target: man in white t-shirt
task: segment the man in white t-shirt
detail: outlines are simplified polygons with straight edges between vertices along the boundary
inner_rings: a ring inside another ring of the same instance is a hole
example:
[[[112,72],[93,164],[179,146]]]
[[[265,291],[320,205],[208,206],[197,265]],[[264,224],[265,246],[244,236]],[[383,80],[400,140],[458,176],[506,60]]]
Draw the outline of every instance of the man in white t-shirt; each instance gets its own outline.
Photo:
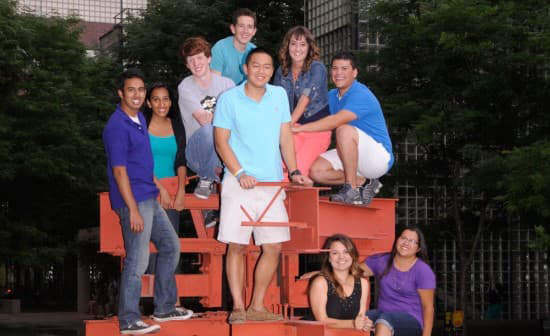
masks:
[[[198,174],[200,179],[194,192],[195,196],[202,199],[207,199],[211,194],[214,184],[220,181],[219,176],[222,166],[215,150],[212,121],[218,96],[228,89],[234,87],[233,81],[212,72],[210,68],[211,54],[210,44],[202,37],[192,37],[185,40],[180,48],[180,54],[192,74],[182,80],[178,86],[179,106],[185,128],[187,141],[186,150],[187,166]]]

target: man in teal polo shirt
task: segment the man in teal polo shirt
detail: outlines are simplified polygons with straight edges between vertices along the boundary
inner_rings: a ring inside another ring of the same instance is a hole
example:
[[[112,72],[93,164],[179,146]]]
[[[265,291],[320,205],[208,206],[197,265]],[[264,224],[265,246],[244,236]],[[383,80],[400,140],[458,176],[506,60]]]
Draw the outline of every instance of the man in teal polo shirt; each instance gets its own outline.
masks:
[[[256,47],[251,41],[256,32],[256,14],[252,11],[246,8],[237,9],[233,14],[230,29],[233,35],[218,41],[213,47],[211,52],[212,54],[211,69],[222,76],[230,78],[237,85],[241,84],[246,78],[243,68],[243,65],[249,52]]]
[[[258,218],[278,189],[274,187],[255,187],[257,182],[280,182],[283,178],[281,154],[289,170],[291,181],[302,184],[311,185],[311,181],[297,170],[292,134],[290,128],[290,113],[285,91],[280,87],[267,84],[271,77],[274,69],[272,56],[264,49],[258,48],[249,52],[244,69],[249,79],[237,87],[227,91],[220,96],[214,118],[216,148],[226,167],[221,197],[221,213],[218,240],[228,244],[226,263],[227,276],[234,304],[229,323],[241,323],[247,320],[263,321],[283,319],[280,315],[269,312],[263,304],[265,294],[277,268],[282,242],[290,240],[289,227],[259,227],[241,226],[242,222],[248,220],[240,208],[242,204],[253,218]],[[262,254],[255,269],[253,296],[249,307],[246,312],[243,300],[244,274],[244,258],[250,238],[253,232],[255,244],[262,246]],[[284,203],[284,193],[281,193],[261,220],[265,222],[289,222]]]

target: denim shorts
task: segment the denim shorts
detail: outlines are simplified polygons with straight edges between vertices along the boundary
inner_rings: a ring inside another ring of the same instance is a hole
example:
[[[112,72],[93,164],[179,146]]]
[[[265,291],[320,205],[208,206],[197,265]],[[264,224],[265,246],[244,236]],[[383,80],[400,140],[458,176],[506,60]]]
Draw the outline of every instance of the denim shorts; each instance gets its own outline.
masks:
[[[383,312],[379,310],[369,310],[366,314],[369,319],[373,321],[374,325],[376,325],[380,323],[385,325],[392,331],[392,335],[401,336],[422,336],[422,329],[419,322],[416,319],[416,318],[409,314],[404,312]]]

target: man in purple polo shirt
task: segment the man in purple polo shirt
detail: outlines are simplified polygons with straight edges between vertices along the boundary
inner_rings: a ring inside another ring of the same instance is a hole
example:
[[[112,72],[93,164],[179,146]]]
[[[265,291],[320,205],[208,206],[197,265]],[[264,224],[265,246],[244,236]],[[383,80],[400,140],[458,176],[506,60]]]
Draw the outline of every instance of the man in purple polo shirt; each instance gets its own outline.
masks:
[[[174,307],[178,298],[174,272],[179,261],[180,249],[179,240],[166,214],[157,201],[159,190],[163,188],[153,175],[153,159],[145,120],[140,110],[144,102],[146,90],[142,73],[135,68],[123,73],[119,83],[118,94],[121,100],[105,126],[103,137],[107,159],[107,171],[109,183],[109,192],[112,209],[119,215],[126,255],[124,260],[120,283],[119,312],[119,326],[121,334],[144,334],[157,332],[161,326],[154,324],[150,325],[142,321],[139,309],[139,302],[141,294],[141,278],[147,268],[149,256],[149,242],[153,241],[158,251],[157,264],[155,277],[154,300],[155,309],[152,318],[158,322],[187,319],[192,316],[193,311]]]

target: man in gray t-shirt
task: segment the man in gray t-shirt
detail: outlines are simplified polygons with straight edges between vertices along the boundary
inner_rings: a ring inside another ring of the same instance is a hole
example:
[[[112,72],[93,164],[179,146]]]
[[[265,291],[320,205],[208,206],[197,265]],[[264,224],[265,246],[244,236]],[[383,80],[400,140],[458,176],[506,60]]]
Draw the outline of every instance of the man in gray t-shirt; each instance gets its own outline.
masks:
[[[196,172],[200,179],[194,192],[196,197],[206,199],[210,196],[215,182],[218,183],[222,165],[216,153],[214,144],[212,120],[217,99],[220,94],[235,85],[232,80],[212,72],[210,68],[211,54],[209,43],[201,37],[192,37],[185,40],[180,49],[180,53],[192,75],[183,79],[178,86],[179,106],[185,128],[187,140],[186,151],[187,164],[189,168]]]

